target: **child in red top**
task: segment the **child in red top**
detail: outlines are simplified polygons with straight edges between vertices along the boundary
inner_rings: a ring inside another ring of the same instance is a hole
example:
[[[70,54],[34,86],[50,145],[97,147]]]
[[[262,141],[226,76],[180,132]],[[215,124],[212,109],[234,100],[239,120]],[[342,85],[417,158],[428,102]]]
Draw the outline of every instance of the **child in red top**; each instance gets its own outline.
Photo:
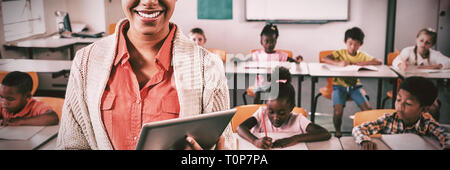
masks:
[[[1,125],[4,126],[19,126],[23,125],[40,126],[53,125],[58,124],[58,117],[51,107],[42,102],[36,100],[32,98],[31,93],[32,88],[33,84],[31,77],[26,73],[14,71],[6,75],[2,82],[0,86],[0,101],[1,105],[0,110],[0,120],[2,120]]]

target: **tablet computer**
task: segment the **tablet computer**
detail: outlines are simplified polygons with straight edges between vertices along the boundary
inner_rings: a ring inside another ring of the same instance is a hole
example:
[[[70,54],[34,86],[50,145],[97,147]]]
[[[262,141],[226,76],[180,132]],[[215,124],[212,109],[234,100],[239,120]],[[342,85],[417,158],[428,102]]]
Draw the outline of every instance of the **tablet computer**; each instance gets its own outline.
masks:
[[[187,144],[186,138],[188,135],[193,137],[203,149],[210,149],[216,144],[218,140],[236,112],[236,109],[203,114],[184,118],[179,118],[149,123],[143,125],[138,143],[136,147],[137,150],[181,150],[185,148]]]

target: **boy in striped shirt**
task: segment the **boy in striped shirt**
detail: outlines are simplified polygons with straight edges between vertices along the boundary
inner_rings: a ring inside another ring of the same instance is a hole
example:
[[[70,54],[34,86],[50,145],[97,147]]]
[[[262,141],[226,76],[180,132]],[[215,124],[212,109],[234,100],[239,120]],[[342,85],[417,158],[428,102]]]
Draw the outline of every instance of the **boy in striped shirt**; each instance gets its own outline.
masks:
[[[377,133],[384,134],[390,134],[413,133],[423,136],[433,136],[440,142],[442,149],[450,149],[450,136],[444,133],[444,128],[440,127],[439,123],[428,113],[429,108],[433,103],[437,97],[438,93],[437,89],[431,81],[422,77],[409,77],[404,80],[400,86],[398,94],[395,103],[395,108],[396,112],[391,114],[386,114],[375,121],[367,122],[353,128],[352,134],[356,142],[361,145],[362,149],[368,150],[372,150],[376,149],[376,144],[372,142],[369,136]]]

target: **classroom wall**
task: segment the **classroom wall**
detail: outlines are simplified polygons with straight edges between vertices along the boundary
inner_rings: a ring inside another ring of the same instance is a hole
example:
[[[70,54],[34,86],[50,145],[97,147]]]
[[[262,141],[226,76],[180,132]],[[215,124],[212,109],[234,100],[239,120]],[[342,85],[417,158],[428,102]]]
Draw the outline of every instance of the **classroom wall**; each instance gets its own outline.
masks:
[[[438,16],[439,4],[439,0],[397,0],[396,30],[395,35],[395,39],[394,48],[400,50],[406,47],[411,46],[415,44],[416,35],[420,29],[429,27],[437,30]]]
[[[118,22],[120,19],[125,18],[125,16],[123,12],[121,4],[121,0],[104,0],[105,8],[105,25],[106,27],[105,32],[107,32],[110,24],[114,24]]]
[[[125,17],[122,11],[121,4],[121,0],[79,0],[75,1],[71,0],[44,0],[45,16],[47,33],[52,33],[57,31],[56,26],[56,19],[54,13],[57,9],[58,10],[69,12],[69,15],[72,23],[73,22],[83,23],[87,24],[90,29],[95,32],[107,32],[109,24],[115,23],[119,20]]]
[[[362,28],[366,35],[365,43],[360,49],[366,52],[381,60],[384,59],[385,38],[387,11],[387,0],[359,0],[357,1],[350,1],[350,19],[346,22],[334,22],[326,24],[279,24],[280,36],[278,40],[277,48],[293,50],[294,55],[302,54],[306,62],[318,62],[318,52],[322,50],[345,48],[344,39],[344,33],[349,27],[358,26]],[[197,0],[181,0],[177,2],[172,21],[178,24],[183,32],[187,34],[192,27],[201,27],[206,32],[207,40],[206,47],[213,48],[223,49],[232,54],[242,53],[247,54],[252,49],[261,48],[259,35],[265,24],[264,22],[249,22],[245,21],[245,1],[241,0],[233,0],[233,20],[197,20]]]
[[[68,10],[72,24],[74,22],[87,24],[90,31],[99,32],[105,31],[107,26],[106,27],[105,18],[105,1],[103,0],[75,0],[77,1],[70,0],[66,0],[68,8]]]

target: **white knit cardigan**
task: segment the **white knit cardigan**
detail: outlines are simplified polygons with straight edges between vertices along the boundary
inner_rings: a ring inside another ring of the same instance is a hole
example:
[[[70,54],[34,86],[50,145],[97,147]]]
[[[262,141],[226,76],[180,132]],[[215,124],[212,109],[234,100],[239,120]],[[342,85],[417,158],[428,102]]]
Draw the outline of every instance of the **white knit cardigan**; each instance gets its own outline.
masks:
[[[111,142],[109,139],[102,120],[100,111],[101,99],[111,72],[112,65],[116,55],[118,43],[118,34],[117,31],[112,35],[104,38],[78,51],[77,52],[72,65],[64,103],[63,110],[57,142],[57,149],[92,149],[109,150],[113,149]],[[180,106],[179,118],[229,109],[229,95],[226,78],[223,65],[220,58],[201,47],[196,45],[183,35],[178,26],[174,39],[173,46],[173,63],[175,80]],[[234,139],[232,133],[230,125],[228,125],[223,134],[225,141],[225,149],[235,149]],[[122,20],[117,25],[116,30],[120,30],[117,28],[126,20]]]

